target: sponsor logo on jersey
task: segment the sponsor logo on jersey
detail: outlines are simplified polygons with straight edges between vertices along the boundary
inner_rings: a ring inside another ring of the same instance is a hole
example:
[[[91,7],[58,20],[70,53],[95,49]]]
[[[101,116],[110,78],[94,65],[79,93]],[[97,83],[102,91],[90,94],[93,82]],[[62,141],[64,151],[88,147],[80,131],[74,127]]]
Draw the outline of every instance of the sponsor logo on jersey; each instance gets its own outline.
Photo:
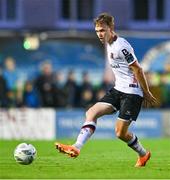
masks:
[[[119,64],[111,64],[109,65],[113,68],[120,68]]]

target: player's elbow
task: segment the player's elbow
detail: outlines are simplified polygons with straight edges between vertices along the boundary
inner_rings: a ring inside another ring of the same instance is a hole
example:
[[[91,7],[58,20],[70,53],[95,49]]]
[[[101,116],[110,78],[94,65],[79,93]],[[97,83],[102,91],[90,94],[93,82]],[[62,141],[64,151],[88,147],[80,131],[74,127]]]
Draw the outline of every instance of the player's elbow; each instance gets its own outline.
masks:
[[[132,68],[132,72],[133,71],[135,75],[138,75],[143,73],[143,70],[141,66],[137,66],[139,67]]]

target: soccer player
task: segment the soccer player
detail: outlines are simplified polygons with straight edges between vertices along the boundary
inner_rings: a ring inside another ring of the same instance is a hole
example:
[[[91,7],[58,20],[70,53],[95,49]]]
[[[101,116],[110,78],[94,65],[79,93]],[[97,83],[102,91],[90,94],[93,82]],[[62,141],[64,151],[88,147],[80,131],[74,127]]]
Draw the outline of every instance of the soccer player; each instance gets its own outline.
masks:
[[[138,158],[135,167],[140,167],[144,166],[149,159],[151,155],[150,151],[146,150],[139,141],[136,135],[128,130],[129,127],[132,121],[136,121],[141,108],[142,102],[153,105],[157,102],[155,98],[150,91],[143,71],[134,53],[134,51],[130,44],[123,38],[117,35],[114,30],[114,17],[106,13],[102,13],[94,20],[95,28],[96,33],[99,39],[105,46],[109,63],[115,76],[115,83],[114,87],[109,90],[102,99],[87,110],[86,115],[85,122],[81,129],[76,141],[73,145],[67,145],[56,142],[55,146],[60,152],[68,154],[71,157],[77,157],[80,153],[81,149],[94,132],[96,128],[97,119],[102,116],[107,114],[111,114],[119,110],[119,114],[115,125],[115,133],[117,137],[123,141],[132,149],[137,152]]]

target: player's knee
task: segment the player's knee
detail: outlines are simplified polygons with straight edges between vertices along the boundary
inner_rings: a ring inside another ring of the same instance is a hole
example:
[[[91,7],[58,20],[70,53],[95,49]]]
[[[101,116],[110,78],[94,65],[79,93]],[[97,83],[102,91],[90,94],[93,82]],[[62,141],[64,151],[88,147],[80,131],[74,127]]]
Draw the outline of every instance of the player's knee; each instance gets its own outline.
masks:
[[[86,114],[86,119],[89,119],[90,115],[91,117],[91,113],[92,113],[90,109],[87,110],[85,116]]]
[[[97,117],[95,112],[93,109],[94,108],[91,108],[87,111],[86,112],[86,120],[93,121],[94,120],[95,122]]]

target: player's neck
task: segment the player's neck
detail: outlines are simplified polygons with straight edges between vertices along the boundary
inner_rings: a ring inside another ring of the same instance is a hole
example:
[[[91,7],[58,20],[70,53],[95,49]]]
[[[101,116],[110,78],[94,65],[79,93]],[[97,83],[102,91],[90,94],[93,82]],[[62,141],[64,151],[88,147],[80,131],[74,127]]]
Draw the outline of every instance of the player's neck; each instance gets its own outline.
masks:
[[[109,41],[107,42],[110,44],[111,44],[115,41],[117,40],[117,35],[114,31]]]

